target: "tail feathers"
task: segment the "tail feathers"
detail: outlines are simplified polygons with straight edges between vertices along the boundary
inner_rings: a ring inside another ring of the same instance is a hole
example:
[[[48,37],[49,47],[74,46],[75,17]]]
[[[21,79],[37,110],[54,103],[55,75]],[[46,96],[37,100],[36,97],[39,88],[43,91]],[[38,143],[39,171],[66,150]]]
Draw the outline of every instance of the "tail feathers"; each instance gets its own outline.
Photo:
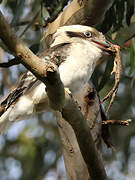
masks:
[[[11,107],[9,108],[4,112],[0,118],[0,135],[2,135],[6,133],[12,124],[12,122],[8,120],[10,119],[8,118],[9,116],[10,111],[11,113],[12,107]]]

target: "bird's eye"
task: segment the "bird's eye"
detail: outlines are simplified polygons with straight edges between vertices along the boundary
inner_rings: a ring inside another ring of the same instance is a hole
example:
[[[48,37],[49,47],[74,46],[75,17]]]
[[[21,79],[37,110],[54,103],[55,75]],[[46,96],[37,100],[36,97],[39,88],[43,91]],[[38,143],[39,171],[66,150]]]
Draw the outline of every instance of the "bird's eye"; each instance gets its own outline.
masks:
[[[90,31],[86,31],[85,33],[84,31],[84,35],[89,38],[90,36],[91,38],[91,34],[92,35]]]

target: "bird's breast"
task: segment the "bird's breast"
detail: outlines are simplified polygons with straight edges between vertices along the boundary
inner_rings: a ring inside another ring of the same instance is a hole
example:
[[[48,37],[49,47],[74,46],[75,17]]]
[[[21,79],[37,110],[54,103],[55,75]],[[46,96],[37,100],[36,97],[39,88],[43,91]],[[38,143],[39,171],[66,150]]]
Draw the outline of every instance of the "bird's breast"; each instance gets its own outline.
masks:
[[[101,53],[100,50],[99,50],[88,42],[84,41],[84,42],[82,41],[78,43],[72,43],[69,50],[68,49],[68,54],[66,60],[59,66],[59,70],[61,79],[64,84],[64,86],[70,89],[73,94],[74,94],[79,91],[90,78],[95,68],[96,63],[99,58],[101,57]]]
[[[74,59],[67,61],[66,61],[60,65],[59,70],[61,79],[65,87],[69,88],[71,90],[72,94],[74,94],[80,90],[89,79],[91,76],[93,72],[94,66],[95,68],[95,63],[93,62],[87,63],[83,62],[79,62]]]

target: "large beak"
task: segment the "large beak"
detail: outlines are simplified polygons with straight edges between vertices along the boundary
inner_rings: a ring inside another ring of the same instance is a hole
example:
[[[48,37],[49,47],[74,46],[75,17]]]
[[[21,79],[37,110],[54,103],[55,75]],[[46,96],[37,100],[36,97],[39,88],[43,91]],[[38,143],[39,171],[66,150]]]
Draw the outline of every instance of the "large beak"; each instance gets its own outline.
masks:
[[[107,40],[103,41],[95,40],[96,39],[91,39],[91,41],[97,44],[97,46],[105,52],[109,53],[110,55],[114,55],[116,51],[114,45],[108,41]]]

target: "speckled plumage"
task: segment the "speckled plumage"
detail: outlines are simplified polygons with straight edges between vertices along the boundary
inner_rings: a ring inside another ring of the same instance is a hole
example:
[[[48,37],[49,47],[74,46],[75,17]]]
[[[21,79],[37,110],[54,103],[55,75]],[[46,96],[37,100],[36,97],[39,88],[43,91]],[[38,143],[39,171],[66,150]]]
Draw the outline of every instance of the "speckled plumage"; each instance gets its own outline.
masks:
[[[99,32],[93,28],[85,26],[77,25],[70,26],[66,26],[59,28],[53,36],[52,44],[49,49],[39,55],[40,58],[44,61],[51,61],[58,65],[59,69],[60,77],[65,87],[70,89],[73,95],[77,93],[84,85],[90,78],[94,70],[97,61],[101,58],[103,53],[105,49],[104,47],[97,44],[92,41],[94,39],[95,41],[99,40],[101,44],[102,43],[106,43],[104,36]],[[31,72],[27,71],[21,78],[18,83],[15,89],[1,102],[0,111],[0,133],[5,132],[13,122],[25,119],[34,114],[41,111],[47,111],[51,110],[48,103],[48,99],[45,90],[45,85],[37,79]],[[91,37],[86,37],[85,32],[89,32],[91,33]]]

